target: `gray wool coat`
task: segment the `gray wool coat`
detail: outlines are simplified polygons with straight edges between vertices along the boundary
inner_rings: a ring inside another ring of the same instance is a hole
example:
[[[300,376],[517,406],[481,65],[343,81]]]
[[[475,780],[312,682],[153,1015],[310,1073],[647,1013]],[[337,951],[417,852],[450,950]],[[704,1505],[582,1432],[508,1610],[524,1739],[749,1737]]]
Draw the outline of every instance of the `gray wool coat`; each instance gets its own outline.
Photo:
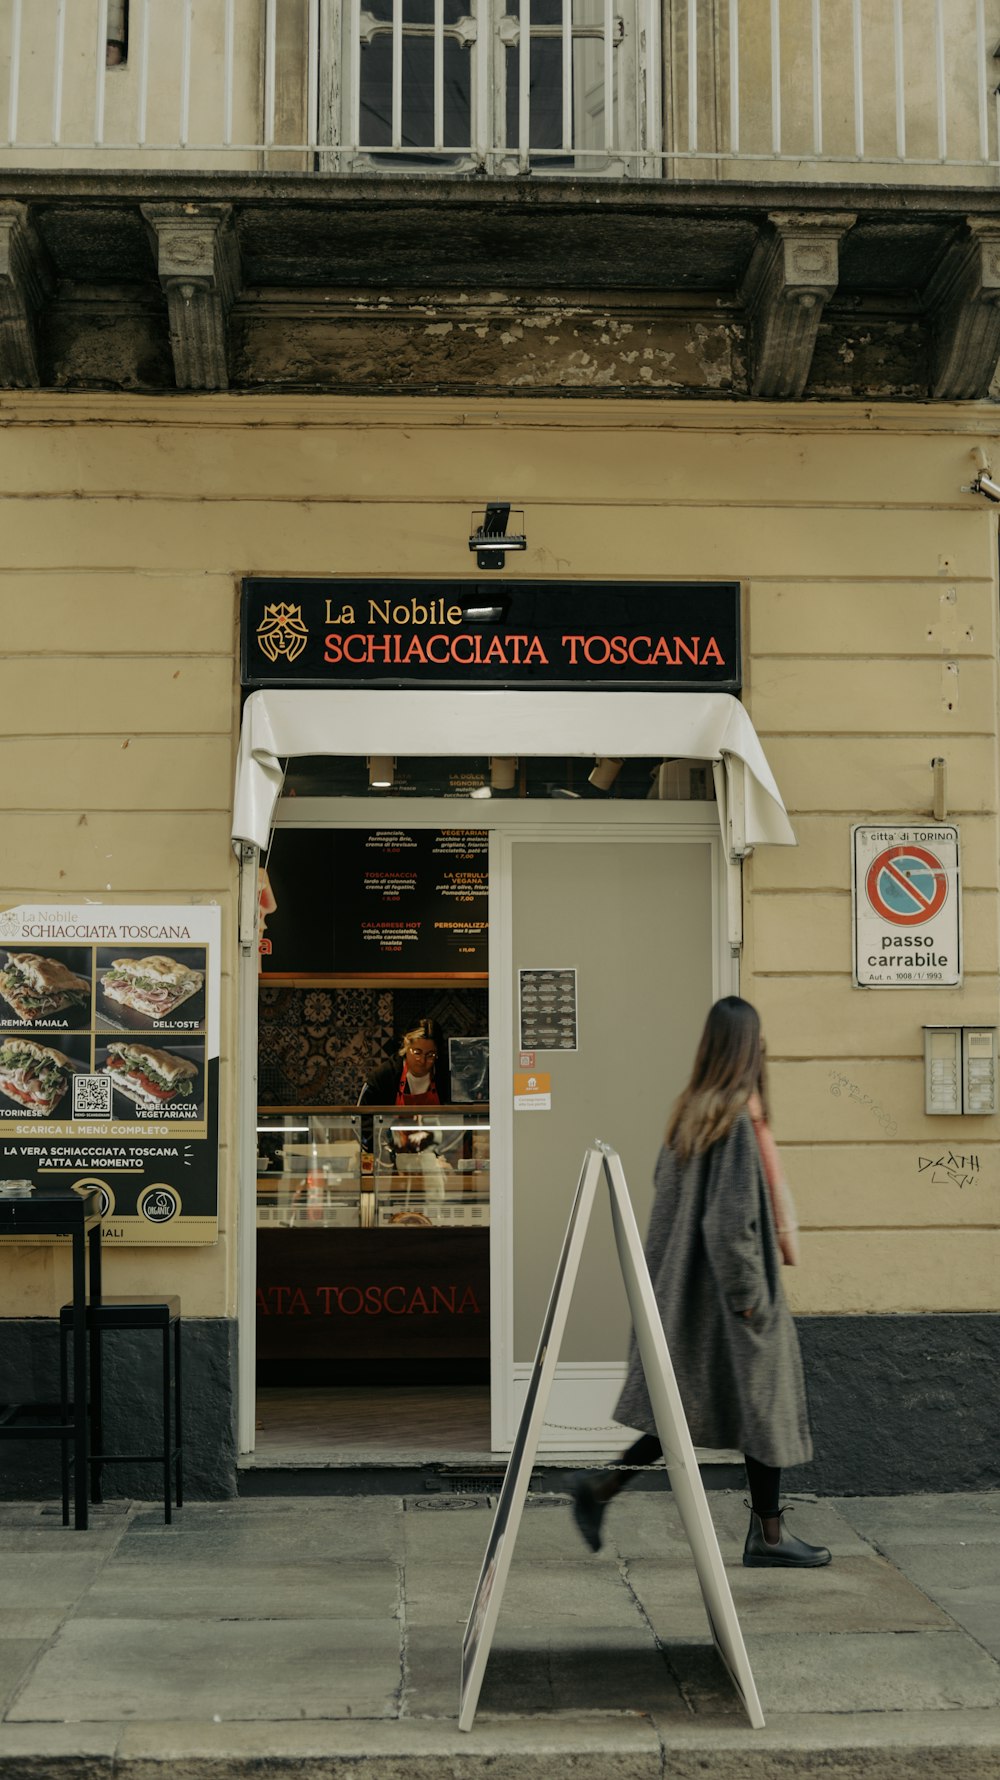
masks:
[[[653,1286],[692,1439],[699,1446],[740,1450],[767,1465],[781,1467],[805,1462],[813,1455],[798,1337],[781,1288],[781,1267],[768,1190],[751,1119],[742,1111],[727,1134],[703,1154],[681,1164],[667,1146],[661,1151],[655,1173],[655,1193],[645,1251]],[[656,1429],[642,1367],[633,1336],[626,1382],[613,1414],[616,1422],[654,1434]],[[751,1308],[749,1320],[738,1314]]]

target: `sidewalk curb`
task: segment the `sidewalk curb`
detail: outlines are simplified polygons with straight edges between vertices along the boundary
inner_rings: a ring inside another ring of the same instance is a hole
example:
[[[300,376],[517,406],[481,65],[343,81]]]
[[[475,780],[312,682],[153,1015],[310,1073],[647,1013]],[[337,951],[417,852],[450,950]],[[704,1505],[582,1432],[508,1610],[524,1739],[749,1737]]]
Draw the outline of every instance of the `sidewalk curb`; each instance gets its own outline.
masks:
[[[835,1715],[789,1720],[777,1717],[763,1730],[662,1724],[641,1716],[485,1718],[467,1735],[452,1722],[409,1720],[247,1722],[195,1725],[160,1723],[5,1726],[0,1731],[0,1775],[5,1780],[247,1780],[285,1776],[305,1780],[477,1780],[651,1780],[751,1780],[790,1780],[809,1773],[835,1780],[993,1780],[1000,1769],[1000,1710],[902,1714],[894,1724],[875,1718],[865,1723]]]

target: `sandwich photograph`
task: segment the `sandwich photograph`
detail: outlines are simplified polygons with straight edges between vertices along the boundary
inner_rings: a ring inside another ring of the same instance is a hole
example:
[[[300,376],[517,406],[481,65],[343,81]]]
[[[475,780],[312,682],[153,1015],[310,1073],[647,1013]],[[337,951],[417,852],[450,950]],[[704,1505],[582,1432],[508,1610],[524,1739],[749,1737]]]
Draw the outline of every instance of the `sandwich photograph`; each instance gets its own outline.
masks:
[[[204,1113],[204,1043],[176,1046],[167,1051],[137,1039],[123,1038],[97,1043],[95,1069],[111,1076],[116,1104],[116,1117],[200,1120]]]
[[[92,952],[88,948],[53,948],[43,955],[29,950],[0,950],[0,1017],[6,1024],[40,1025],[68,1030],[86,1030],[90,1024]]]
[[[0,1119],[27,1116],[44,1119],[55,1114],[68,1118],[71,1113],[70,1087],[75,1073],[87,1070],[89,1062],[89,1039],[73,1038],[63,1040],[59,1034],[44,1033],[39,1038],[20,1031],[2,1031],[0,1035]]]
[[[206,952],[204,947],[182,947],[167,955],[120,947],[98,948],[96,956],[97,997],[96,1010],[98,1027],[130,1031],[158,1029],[197,1030],[205,1023],[205,995]]]

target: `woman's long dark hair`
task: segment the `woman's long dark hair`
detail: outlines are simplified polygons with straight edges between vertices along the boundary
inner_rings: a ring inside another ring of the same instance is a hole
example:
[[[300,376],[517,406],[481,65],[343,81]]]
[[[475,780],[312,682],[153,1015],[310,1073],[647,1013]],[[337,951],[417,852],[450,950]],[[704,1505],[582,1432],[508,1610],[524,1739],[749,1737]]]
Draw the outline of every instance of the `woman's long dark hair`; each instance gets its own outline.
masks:
[[[719,1000],[711,1008],[702,1033],[689,1082],[675,1104],[667,1127],[666,1141],[681,1161],[702,1153],[726,1134],[754,1092],[759,1096],[765,1120],[768,1116],[765,1058],[759,1015],[753,1005],[739,997],[729,996]]]

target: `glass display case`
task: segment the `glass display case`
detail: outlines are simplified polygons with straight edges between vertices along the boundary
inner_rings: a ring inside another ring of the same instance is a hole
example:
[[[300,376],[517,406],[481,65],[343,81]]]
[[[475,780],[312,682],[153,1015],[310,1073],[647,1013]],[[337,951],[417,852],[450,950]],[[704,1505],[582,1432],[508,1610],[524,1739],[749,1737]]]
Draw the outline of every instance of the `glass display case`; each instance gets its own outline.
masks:
[[[482,1381],[489,1354],[489,1110],[485,1104],[420,1108],[335,1106],[260,1110],[257,1132],[257,1367],[262,1382],[358,1383],[360,1366],[372,1367],[392,1380],[412,1379],[415,1366],[430,1383],[444,1376]]]
[[[389,1108],[260,1109],[257,1128],[257,1228],[395,1229],[410,1227],[481,1227],[489,1225],[489,1108],[480,1104],[471,1107]]]
[[[473,1109],[443,1107],[410,1111],[398,1108],[376,1113],[373,1120],[374,1223],[379,1227],[418,1226],[475,1226],[489,1223],[489,1109],[479,1106]]]

